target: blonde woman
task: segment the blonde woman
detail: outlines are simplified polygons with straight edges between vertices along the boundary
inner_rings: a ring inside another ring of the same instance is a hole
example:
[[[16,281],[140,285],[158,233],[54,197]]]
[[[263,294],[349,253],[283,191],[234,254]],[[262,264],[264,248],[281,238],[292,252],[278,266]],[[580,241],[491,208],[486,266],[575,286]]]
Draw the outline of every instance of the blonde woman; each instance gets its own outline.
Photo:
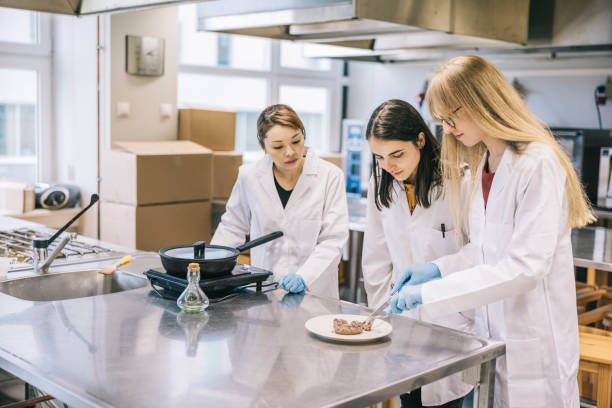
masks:
[[[478,56],[460,56],[452,59],[438,70],[428,89],[427,98],[431,115],[443,124],[442,162],[444,178],[452,194],[455,222],[469,229],[469,243],[458,252],[434,261],[435,269],[414,265],[403,270],[395,281],[391,310],[397,312],[421,305],[421,313],[434,316],[478,307],[476,315],[477,333],[506,342],[506,355],[496,360],[495,407],[579,407],[577,379],[579,352],[574,275],[571,242],[571,228],[583,226],[594,219],[583,189],[569,160],[548,129],[539,122],[495,65]],[[461,197],[461,168],[467,163],[472,176],[468,202],[464,205],[456,198]]]

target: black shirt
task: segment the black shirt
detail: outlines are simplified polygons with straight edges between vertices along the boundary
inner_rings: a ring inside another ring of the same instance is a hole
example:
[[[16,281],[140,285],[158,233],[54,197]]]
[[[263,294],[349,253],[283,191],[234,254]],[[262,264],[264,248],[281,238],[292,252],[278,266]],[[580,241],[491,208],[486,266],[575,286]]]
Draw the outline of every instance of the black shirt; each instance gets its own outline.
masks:
[[[274,175],[274,180],[277,191],[279,195],[279,197],[283,206],[283,208],[285,208],[290,196],[292,192],[292,190],[287,190],[283,189],[278,182],[275,176]]]

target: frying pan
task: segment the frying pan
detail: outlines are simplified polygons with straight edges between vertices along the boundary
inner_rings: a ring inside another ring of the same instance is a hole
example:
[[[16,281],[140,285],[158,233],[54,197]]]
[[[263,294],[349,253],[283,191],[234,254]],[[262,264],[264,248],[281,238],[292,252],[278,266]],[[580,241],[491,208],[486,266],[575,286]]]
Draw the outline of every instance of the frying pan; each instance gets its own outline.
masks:
[[[263,244],[283,236],[282,231],[276,231],[248,242],[235,248],[215,245],[208,245],[202,241],[197,242],[192,245],[180,245],[163,248],[159,252],[163,266],[168,274],[186,279],[186,273],[189,263],[198,263],[200,266],[200,274],[203,279],[230,274],[236,264],[238,256],[243,251]]]

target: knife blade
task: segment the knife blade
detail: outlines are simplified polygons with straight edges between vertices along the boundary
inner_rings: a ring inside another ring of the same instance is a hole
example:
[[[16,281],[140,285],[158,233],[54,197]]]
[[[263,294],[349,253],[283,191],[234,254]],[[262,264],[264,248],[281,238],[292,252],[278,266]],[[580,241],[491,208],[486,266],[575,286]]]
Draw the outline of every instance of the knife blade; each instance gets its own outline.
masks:
[[[389,303],[391,299],[391,297],[389,297],[371,313],[368,317],[364,322],[369,324],[369,323],[373,322],[374,319],[376,315],[380,314]]]

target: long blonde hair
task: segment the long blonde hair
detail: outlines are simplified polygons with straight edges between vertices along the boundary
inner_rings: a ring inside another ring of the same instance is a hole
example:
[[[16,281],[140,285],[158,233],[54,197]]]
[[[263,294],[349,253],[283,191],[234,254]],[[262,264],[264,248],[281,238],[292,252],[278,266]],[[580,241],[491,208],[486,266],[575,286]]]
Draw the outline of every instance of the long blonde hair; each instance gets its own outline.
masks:
[[[518,93],[494,64],[481,57],[470,55],[465,55],[452,58],[437,71],[428,88],[426,96],[432,118],[439,121],[452,115],[453,110],[459,107],[469,117],[490,137],[498,138],[506,141],[512,150],[520,154],[520,144],[527,142],[539,142],[551,147],[566,172],[566,192],[569,208],[568,221],[571,227],[581,227],[595,220],[585,191],[568,157],[547,127],[543,125],[528,109]],[[461,205],[461,183],[463,167],[466,163],[471,172],[470,196],[475,188],[477,168],[486,151],[485,145],[480,143],[472,147],[467,147],[448,134],[444,134],[441,152],[441,158],[444,181],[448,184],[455,214],[456,225],[467,226],[467,205]]]

